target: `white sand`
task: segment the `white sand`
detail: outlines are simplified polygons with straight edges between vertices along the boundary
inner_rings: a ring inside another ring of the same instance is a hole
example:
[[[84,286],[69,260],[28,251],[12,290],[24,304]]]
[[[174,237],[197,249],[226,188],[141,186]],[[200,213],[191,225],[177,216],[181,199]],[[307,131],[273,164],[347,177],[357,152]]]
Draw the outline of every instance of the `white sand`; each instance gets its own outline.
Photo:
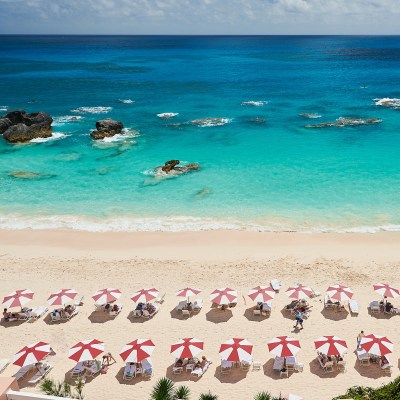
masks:
[[[195,400],[201,392],[211,391],[219,395],[219,400],[251,399],[258,391],[267,390],[276,395],[290,391],[311,400],[331,399],[353,385],[379,386],[392,378],[383,375],[378,366],[360,367],[353,352],[357,333],[362,329],[367,333],[387,335],[395,344],[394,354],[389,357],[394,365],[393,377],[399,373],[397,359],[400,346],[400,316],[372,318],[366,309],[369,301],[380,298],[372,291],[372,284],[385,280],[399,288],[400,234],[394,233],[369,235],[365,234],[277,234],[242,232],[231,232],[98,234],[56,231],[0,231],[0,298],[15,289],[28,288],[36,292],[31,306],[42,306],[51,292],[70,287],[85,295],[85,303],[79,315],[69,322],[49,325],[47,318],[31,323],[0,325],[1,358],[10,357],[26,344],[39,340],[49,341],[57,354],[50,360],[56,364],[50,376],[62,380],[75,363],[67,358],[68,348],[80,340],[95,338],[105,341],[106,347],[119,361],[105,375],[101,375],[86,384],[85,391],[87,400],[112,399],[147,399],[156,380],[166,375],[175,381],[189,386]],[[246,310],[253,305],[246,295],[251,287],[267,283],[275,276],[284,282],[284,289],[296,282],[301,282],[323,293],[329,284],[338,283],[348,284],[354,291],[361,308],[359,317],[353,317],[346,313],[322,313],[321,297],[311,300],[313,311],[300,332],[293,332],[293,321],[281,310],[288,301],[283,289],[275,298],[271,318],[255,321]],[[180,338],[193,336],[205,340],[205,356],[215,362],[199,381],[190,380],[190,374],[174,376],[170,373],[173,358],[169,353],[169,346]],[[151,338],[157,346],[153,356],[155,375],[150,381],[134,380],[127,383],[122,381],[123,362],[117,354],[124,344],[137,338]],[[218,351],[220,343],[232,337],[245,337],[254,344],[254,359],[263,362],[263,371],[243,373],[238,368],[229,376],[220,376]],[[277,335],[293,335],[301,340],[302,348],[297,358],[305,364],[304,371],[282,379],[272,371],[272,357],[268,352],[266,341]],[[347,372],[324,374],[315,360],[314,340],[320,335],[337,335],[348,341]],[[137,289],[154,286],[167,295],[161,310],[151,321],[127,319],[134,305],[129,296]],[[91,294],[104,287],[117,287],[123,291],[124,310],[115,320],[96,319]],[[173,293],[186,285],[203,288],[204,309],[188,320],[178,319],[172,311],[179,300]],[[239,302],[236,308],[225,312],[210,309],[209,294],[213,289],[227,285],[240,291]],[[17,371],[17,366],[9,366],[2,376],[7,376]],[[20,385],[31,391],[26,380]]]

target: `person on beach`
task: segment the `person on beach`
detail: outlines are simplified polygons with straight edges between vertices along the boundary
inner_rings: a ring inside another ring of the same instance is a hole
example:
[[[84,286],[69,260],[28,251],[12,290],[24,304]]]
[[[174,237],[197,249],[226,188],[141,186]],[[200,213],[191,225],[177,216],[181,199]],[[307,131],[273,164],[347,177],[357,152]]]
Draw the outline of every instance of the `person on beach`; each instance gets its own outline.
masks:
[[[102,366],[107,365],[105,366],[110,366],[111,361],[112,359],[113,363],[116,363],[116,361],[115,359],[109,351],[108,353],[103,356],[102,359]]]
[[[296,325],[293,327],[297,328],[299,324],[301,328],[299,329],[304,329],[303,324],[303,313],[300,311],[299,311],[296,316]]]
[[[360,344],[363,337],[365,336],[364,331],[362,331],[358,334],[357,339],[357,350],[360,346]]]

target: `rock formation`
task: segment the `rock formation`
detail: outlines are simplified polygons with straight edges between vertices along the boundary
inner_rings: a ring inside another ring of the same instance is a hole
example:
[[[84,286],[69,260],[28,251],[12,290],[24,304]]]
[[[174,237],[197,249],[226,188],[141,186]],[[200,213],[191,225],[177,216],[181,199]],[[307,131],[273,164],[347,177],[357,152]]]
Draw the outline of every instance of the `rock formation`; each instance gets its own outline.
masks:
[[[106,137],[111,137],[117,134],[121,134],[123,127],[123,126],[122,122],[107,118],[107,119],[100,120],[96,122],[96,130],[91,132],[91,137],[96,140],[104,139]]]
[[[369,125],[376,124],[382,122],[382,120],[381,119],[373,118],[368,118],[364,119],[358,118],[340,118],[335,121],[331,122],[325,122],[317,124],[311,124],[304,126],[307,128],[314,128],[337,127],[356,126],[365,125]]]
[[[155,169],[156,173],[158,172],[162,172],[169,175],[177,175],[187,173],[192,171],[196,171],[200,170],[200,166],[196,163],[190,163],[182,166],[178,166],[179,163],[180,165],[180,160],[171,160],[166,162],[164,166],[160,166]]]
[[[46,114],[45,112],[27,113],[23,110],[17,110],[7,113],[4,117],[0,118],[0,132],[7,141],[11,143],[20,143],[27,142],[33,139],[52,137],[52,129],[51,125],[53,121],[50,115]]]

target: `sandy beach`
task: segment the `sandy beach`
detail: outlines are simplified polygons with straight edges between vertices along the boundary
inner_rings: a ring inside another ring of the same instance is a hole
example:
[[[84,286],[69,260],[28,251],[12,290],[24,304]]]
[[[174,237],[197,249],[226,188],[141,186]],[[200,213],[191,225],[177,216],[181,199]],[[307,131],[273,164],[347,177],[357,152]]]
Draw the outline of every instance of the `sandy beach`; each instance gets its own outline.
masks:
[[[358,331],[389,336],[395,345],[394,353],[388,357],[393,364],[393,377],[400,373],[397,362],[400,346],[399,316],[371,316],[368,311],[369,301],[381,299],[371,288],[374,283],[387,282],[399,288],[400,233],[358,234],[310,234],[221,231],[177,233],[93,233],[69,231],[4,231],[0,232],[0,263],[1,298],[16,289],[28,288],[36,292],[31,306],[45,305],[49,294],[63,288],[72,287],[86,298],[76,318],[64,323],[50,323],[47,315],[37,322],[0,324],[0,339],[3,344],[0,358],[10,358],[23,346],[41,339],[50,343],[56,354],[49,359],[55,365],[49,376],[57,379],[69,378],[69,372],[76,364],[67,357],[68,348],[80,340],[96,338],[105,342],[106,348],[118,360],[105,375],[98,376],[85,385],[86,400],[111,398],[121,400],[149,398],[152,387],[159,377],[166,376],[191,388],[193,400],[201,393],[210,390],[219,396],[219,400],[251,399],[258,391],[267,390],[275,394],[293,392],[309,400],[329,400],[353,385],[378,386],[390,380],[377,365],[359,366],[354,352]],[[284,290],[298,281],[323,294],[330,284],[339,283],[351,286],[360,305],[360,315],[352,316],[347,312],[323,311],[323,295],[310,300],[313,307],[310,318],[306,320],[302,331],[294,331],[293,320],[283,309],[289,302]],[[181,338],[193,336],[205,341],[204,355],[214,362],[200,380],[190,379],[190,374],[172,375],[173,358],[169,353],[170,345]],[[118,354],[123,345],[137,338],[151,338],[157,346],[153,354],[154,374],[151,380],[136,379],[128,382],[122,380],[124,364]],[[221,375],[218,350],[221,343],[232,337],[244,337],[254,344],[254,359],[262,363],[261,371],[244,372],[237,368],[229,375]],[[304,371],[282,379],[272,369],[273,357],[267,350],[267,341],[277,335],[294,335],[303,346],[297,357],[304,365]],[[323,335],[337,335],[346,340],[349,346],[346,372],[325,374],[315,360],[314,340]],[[167,295],[159,313],[151,320],[134,319],[129,316],[135,305],[130,299],[133,292],[144,287],[155,287]],[[254,305],[247,295],[249,289],[260,284],[268,284],[272,277],[283,281],[283,288],[273,301],[272,315],[268,318],[255,319],[250,311]],[[120,300],[125,307],[114,321],[94,313],[92,294],[103,287],[117,287],[124,293]],[[175,291],[187,286],[197,287],[203,290],[198,297],[204,300],[202,312],[184,320],[173,310],[179,300],[175,295]],[[223,311],[210,308],[209,294],[217,287],[229,286],[239,291],[239,304],[231,310]],[[11,364],[2,375],[9,376],[18,370]],[[19,383],[24,390],[38,390],[28,385],[26,379]],[[394,299],[393,304],[400,306],[400,300]]]

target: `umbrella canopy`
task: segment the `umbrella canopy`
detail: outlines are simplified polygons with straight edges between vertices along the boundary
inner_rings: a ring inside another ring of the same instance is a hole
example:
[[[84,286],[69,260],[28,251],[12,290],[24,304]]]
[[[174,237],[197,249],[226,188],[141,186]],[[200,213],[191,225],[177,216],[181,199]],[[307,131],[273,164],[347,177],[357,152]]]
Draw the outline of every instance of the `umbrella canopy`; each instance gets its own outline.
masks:
[[[194,338],[183,338],[171,346],[170,354],[171,353],[177,358],[181,358],[181,359],[194,357],[202,351],[204,347],[204,342],[198,339]]]
[[[176,296],[181,297],[190,298],[188,297],[194,296],[202,292],[200,291],[202,290],[187,287],[176,292]]]
[[[371,334],[370,335],[364,336],[361,340],[360,345],[367,353],[379,356],[381,356],[392,353],[394,345],[387,337]]]
[[[34,294],[31,290],[25,289],[21,290],[17,290],[11,293],[7,296],[5,296],[2,303],[5,308],[20,307],[21,307],[26,304],[30,301],[32,300]]]
[[[350,300],[353,296],[354,292],[348,287],[343,285],[336,284],[336,285],[329,286],[326,292],[327,295],[332,299],[334,299],[340,302],[346,301]]]
[[[234,362],[247,361],[251,361],[252,357],[253,346],[248,340],[239,338],[234,338],[224,342],[226,343],[221,344],[219,352],[221,356],[221,359],[228,361]]]
[[[137,339],[125,345],[122,349],[120,353],[121,358],[126,362],[140,362],[145,359],[151,356],[155,348],[154,343],[149,339]]]
[[[268,348],[270,352],[276,356],[281,357],[295,356],[301,348],[300,344],[298,340],[291,337],[285,336],[279,336],[274,338],[268,342]]]
[[[131,298],[134,302],[139,303],[139,302],[144,303],[146,303],[158,297],[159,293],[159,291],[155,288],[151,288],[147,289],[142,289],[134,293],[132,297]]]
[[[314,342],[316,350],[317,350],[326,355],[332,356],[332,355],[336,356],[340,356],[347,351],[348,347],[347,346],[347,342],[336,336],[322,336]]]
[[[73,346],[69,351],[69,358],[77,362],[80,362],[93,360],[104,351],[104,343],[95,339],[91,339],[93,340],[88,340],[82,341]]]
[[[293,394],[289,394],[291,393],[283,395],[283,399],[290,400],[304,400],[303,397]]]
[[[275,291],[269,286],[262,285],[256,287],[252,289],[248,292],[248,297],[249,295],[250,299],[256,302],[263,302],[263,303],[273,299],[275,295]]]
[[[301,285],[297,285],[299,286],[290,287],[286,290],[286,294],[287,294],[289,298],[298,299],[303,299],[311,297],[313,291],[311,288]]]
[[[63,289],[59,291],[51,294],[48,299],[47,301],[49,305],[63,305],[71,301],[76,297],[78,293],[73,289]]]
[[[211,301],[217,304],[222,305],[227,305],[233,302],[237,301],[237,295],[238,297],[237,291],[229,288],[221,288],[213,291],[210,296]]]
[[[107,288],[106,289],[102,289],[96,292],[92,297],[95,302],[95,303],[100,305],[105,304],[116,301],[120,297],[122,293],[119,289]]]
[[[15,355],[12,363],[21,367],[34,364],[41,361],[44,357],[48,355],[51,351],[50,345],[48,343],[40,341],[32,344],[30,344],[24,347]]]
[[[400,294],[399,290],[393,287],[388,284],[379,283],[374,285],[373,284],[374,291],[378,293],[382,296],[384,297],[395,298],[399,296]]]

